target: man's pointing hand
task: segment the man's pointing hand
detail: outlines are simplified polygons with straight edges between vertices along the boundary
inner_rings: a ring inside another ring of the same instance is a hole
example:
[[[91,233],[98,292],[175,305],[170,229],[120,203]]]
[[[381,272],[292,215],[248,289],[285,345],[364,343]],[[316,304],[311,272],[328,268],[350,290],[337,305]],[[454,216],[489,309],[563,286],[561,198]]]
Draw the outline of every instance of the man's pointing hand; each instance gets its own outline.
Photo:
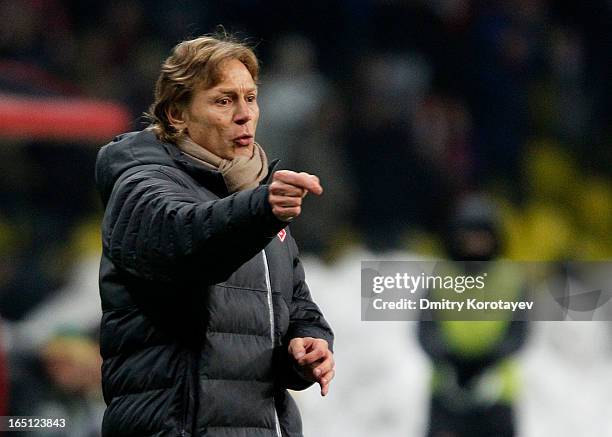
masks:
[[[269,195],[268,200],[276,217],[283,221],[290,221],[301,214],[301,210],[302,200],[309,192],[317,195],[321,195],[323,191],[317,176],[303,172],[299,173],[287,170],[280,170],[274,173],[272,182],[269,187]]]

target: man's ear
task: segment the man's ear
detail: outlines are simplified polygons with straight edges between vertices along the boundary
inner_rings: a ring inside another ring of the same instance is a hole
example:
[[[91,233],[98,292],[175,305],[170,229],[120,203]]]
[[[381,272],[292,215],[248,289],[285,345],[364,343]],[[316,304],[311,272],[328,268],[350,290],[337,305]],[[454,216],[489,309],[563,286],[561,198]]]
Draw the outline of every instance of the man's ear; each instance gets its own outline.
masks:
[[[182,131],[186,130],[186,111],[176,105],[171,105],[166,111],[166,115],[171,125],[178,131]]]

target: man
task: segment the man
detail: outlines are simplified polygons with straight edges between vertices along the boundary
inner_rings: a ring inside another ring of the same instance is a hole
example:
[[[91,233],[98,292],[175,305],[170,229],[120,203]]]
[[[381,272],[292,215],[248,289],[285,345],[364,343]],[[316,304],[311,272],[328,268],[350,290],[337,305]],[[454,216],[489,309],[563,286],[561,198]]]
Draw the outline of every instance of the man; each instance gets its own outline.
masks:
[[[270,176],[265,153],[254,140],[259,114],[257,95],[258,62],[251,49],[230,39],[204,36],[178,44],[162,66],[151,111],[152,125],[144,131],[122,135],[101,149],[96,165],[96,180],[105,206],[100,284],[102,303],[101,341],[103,392],[107,406],[102,429],[103,436],[302,436],[299,410],[286,389],[300,390],[319,382],[322,396],[327,394],[334,371],[331,330],[310,295],[294,241],[286,224],[300,215],[302,200],[307,193],[322,194],[317,176],[280,170]]]

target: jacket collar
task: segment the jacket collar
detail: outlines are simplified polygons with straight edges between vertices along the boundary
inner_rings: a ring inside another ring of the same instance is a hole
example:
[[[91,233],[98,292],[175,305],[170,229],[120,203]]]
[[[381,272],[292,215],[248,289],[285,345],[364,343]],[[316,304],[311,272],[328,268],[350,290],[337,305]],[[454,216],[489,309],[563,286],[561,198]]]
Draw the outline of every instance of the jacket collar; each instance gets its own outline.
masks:
[[[274,159],[269,163],[268,168],[268,173],[267,177],[263,180],[261,181],[260,185],[268,184],[271,183],[272,176],[278,165],[280,161],[280,159]]]

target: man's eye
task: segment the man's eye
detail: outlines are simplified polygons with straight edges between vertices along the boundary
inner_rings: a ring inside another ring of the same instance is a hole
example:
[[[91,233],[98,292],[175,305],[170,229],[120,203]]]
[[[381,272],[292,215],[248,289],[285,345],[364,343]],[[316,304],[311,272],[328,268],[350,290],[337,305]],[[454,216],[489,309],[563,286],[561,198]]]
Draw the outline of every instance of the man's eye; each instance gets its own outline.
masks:
[[[256,96],[254,95],[249,95],[246,100],[248,101],[246,102],[252,102],[256,101]]]
[[[224,98],[217,100],[217,103],[224,106],[229,104],[230,103],[230,99],[228,98]]]

